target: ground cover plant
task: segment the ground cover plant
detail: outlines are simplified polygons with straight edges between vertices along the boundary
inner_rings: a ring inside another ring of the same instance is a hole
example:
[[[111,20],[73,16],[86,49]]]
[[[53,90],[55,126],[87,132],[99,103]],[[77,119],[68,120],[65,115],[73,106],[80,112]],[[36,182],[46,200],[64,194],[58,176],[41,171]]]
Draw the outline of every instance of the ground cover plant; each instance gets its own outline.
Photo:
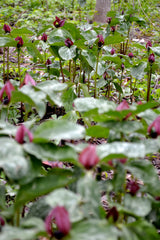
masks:
[[[160,96],[159,73],[160,57],[159,34],[158,30],[159,22],[159,6],[156,1],[146,2],[115,1],[111,3],[111,11],[107,13],[107,19],[105,23],[97,23],[92,21],[96,2],[86,1],[65,1],[60,3],[56,1],[34,1],[28,0],[24,2],[16,0],[4,2],[1,7],[0,38],[1,61],[0,88],[0,240],[47,240],[52,239],[79,240],[83,239],[88,240],[143,240],[159,239],[160,219],[159,155],[160,147],[160,113],[159,100]]]

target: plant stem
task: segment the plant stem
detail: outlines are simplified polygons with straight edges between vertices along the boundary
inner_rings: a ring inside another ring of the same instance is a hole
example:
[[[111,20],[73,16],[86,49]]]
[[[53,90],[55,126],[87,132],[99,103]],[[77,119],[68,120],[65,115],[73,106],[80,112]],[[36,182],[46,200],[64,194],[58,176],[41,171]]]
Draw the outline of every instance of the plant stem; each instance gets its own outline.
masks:
[[[60,68],[62,76],[63,82],[64,84],[65,80],[63,72],[62,64],[61,59],[59,60],[60,64]]]
[[[73,59],[73,64],[74,62],[73,67],[73,84],[75,79],[76,73],[76,60],[74,61]]]
[[[78,97],[80,97],[80,86],[82,75],[81,77],[82,65],[80,60],[80,73],[78,85]]]
[[[44,50],[44,63],[46,63],[46,50]]]
[[[96,65],[95,77],[94,82],[94,97],[97,98],[97,73],[99,60],[100,50],[98,50],[97,60]]]
[[[20,64],[20,49],[18,49],[18,67],[19,79],[21,85],[21,77]]]
[[[88,93],[90,89],[90,74],[88,72]]]
[[[71,65],[71,60],[69,60],[69,74],[70,78],[69,76],[70,83],[72,78]]]
[[[9,47],[7,47],[7,82],[9,79]]]
[[[5,46],[3,49],[3,81],[5,84]]]
[[[16,226],[18,227],[20,223],[20,209],[18,208],[16,212]]]
[[[122,69],[120,82],[120,88],[122,85],[122,81],[123,75],[123,71]],[[121,92],[119,92],[119,104],[121,101]]]
[[[150,87],[151,83],[152,69],[152,64],[150,64],[150,68],[148,76],[147,87],[147,103],[149,101],[150,97],[150,89],[151,85]]]

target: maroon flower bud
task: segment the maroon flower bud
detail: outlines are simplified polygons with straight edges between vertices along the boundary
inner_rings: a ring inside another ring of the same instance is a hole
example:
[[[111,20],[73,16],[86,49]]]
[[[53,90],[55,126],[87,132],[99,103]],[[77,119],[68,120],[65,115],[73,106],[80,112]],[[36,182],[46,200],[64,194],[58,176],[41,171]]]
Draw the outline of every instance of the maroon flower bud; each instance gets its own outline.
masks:
[[[155,62],[155,57],[154,53],[153,53],[149,55],[148,61],[151,65],[152,64]]]
[[[116,110],[119,111],[125,110],[129,109],[129,106],[126,100],[124,100],[117,106]],[[131,116],[131,113],[128,113],[126,117],[123,119],[126,120]]]
[[[125,164],[127,161],[127,159],[123,158],[125,159],[118,159],[119,162],[123,164]],[[114,165],[112,160],[110,160],[107,162],[109,166],[113,167]]]
[[[107,23],[110,24],[112,19],[113,18],[109,17],[107,19]]]
[[[11,31],[11,29],[9,25],[4,24],[3,28],[5,32],[6,33],[10,33]]]
[[[121,67],[122,71],[124,71],[124,67],[125,67],[123,63],[122,63]]]
[[[99,161],[99,158],[96,153],[96,146],[94,145],[90,145],[87,147],[80,153],[79,158],[79,162],[88,170],[92,169]]]
[[[134,56],[132,52],[131,52],[129,53],[128,54],[129,58],[131,58],[131,60]]]
[[[111,32],[113,32],[114,33],[116,29],[115,26],[111,26]]]
[[[33,140],[33,135],[24,125],[20,125],[20,126],[17,131],[16,134],[15,139],[18,143],[23,144],[25,142],[24,139],[26,134],[27,134],[30,142],[34,141]]]
[[[156,196],[155,199],[156,201],[160,201],[160,196]]]
[[[56,168],[63,168],[63,162],[55,161],[43,161],[43,163],[42,161],[43,165],[47,166],[45,167]]]
[[[73,45],[73,43],[71,39],[69,38],[68,37],[65,41],[65,45],[69,48]]]
[[[45,221],[45,227],[47,232],[50,236],[54,236],[58,234],[59,237],[60,235],[60,238],[68,234],[71,228],[71,222],[70,224],[69,214],[67,210],[62,206],[57,206],[52,210],[46,218]],[[52,232],[52,220],[56,224],[58,231],[54,232],[53,230]]]
[[[126,100],[124,100],[117,106],[116,110],[119,111],[125,110],[130,108],[129,107],[129,106]]]
[[[65,21],[66,20],[62,20],[56,16],[56,19],[53,23],[53,25],[57,28],[62,27],[64,25]]]
[[[25,85],[30,85],[28,84],[35,86],[36,86],[36,82],[35,81],[29,74],[30,73],[26,73],[25,77],[23,82],[21,83],[20,88]]]
[[[148,128],[148,132],[151,137],[154,138],[158,138],[156,137],[160,135],[160,116],[158,116],[150,125]]]
[[[7,81],[4,86],[0,91],[0,98],[1,102],[3,102],[5,98],[5,101],[7,96],[7,102],[6,100],[4,104],[8,104],[10,102],[11,98],[11,94],[14,89],[14,87],[11,83],[10,81]],[[3,96],[5,92],[6,96],[4,99]]]
[[[46,42],[47,40],[47,34],[43,33],[42,37],[41,38],[42,41]]]
[[[146,44],[146,48],[149,52],[150,48],[151,46],[152,48],[152,44],[151,41],[148,41]]]
[[[49,59],[47,59],[46,64],[47,65],[53,64],[52,63],[50,59]]]
[[[124,164],[128,161],[127,160],[126,158],[122,159],[119,159],[119,161],[123,164]]]
[[[104,40],[103,35],[98,35],[97,38],[99,38],[98,43],[98,47],[101,48],[104,44]]]
[[[137,192],[140,188],[137,182],[132,180],[131,181],[127,183],[126,187],[126,191],[127,189],[129,193],[133,196],[135,196]]]
[[[22,37],[17,36],[19,37],[15,38],[16,41],[18,41],[17,45],[17,49],[18,48],[22,47],[24,43]]]
[[[116,207],[112,207],[108,212],[106,217],[108,218],[106,219],[112,218],[115,223],[118,219],[119,215],[119,214]]]
[[[65,43],[65,44],[69,49],[73,44],[73,43],[71,39],[69,38],[67,38],[64,43]]]
[[[124,10],[122,10],[121,14],[124,15]]]
[[[5,224],[5,223],[4,219],[0,216],[0,226],[4,226]]]
[[[114,55],[115,54],[115,50],[116,49],[112,48],[110,53],[112,54],[110,55]]]
[[[103,77],[106,81],[107,79],[107,72],[105,71],[103,75]]]

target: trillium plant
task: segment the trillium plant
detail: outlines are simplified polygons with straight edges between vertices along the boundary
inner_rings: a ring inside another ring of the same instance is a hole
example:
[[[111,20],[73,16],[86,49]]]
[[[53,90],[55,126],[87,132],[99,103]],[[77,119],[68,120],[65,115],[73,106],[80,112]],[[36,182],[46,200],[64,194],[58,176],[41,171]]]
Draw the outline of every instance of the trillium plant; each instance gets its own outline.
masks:
[[[102,22],[95,22],[94,13],[100,10],[94,9],[95,2],[66,0],[65,3],[56,1],[4,1],[1,7],[0,38],[0,66],[1,70],[0,75],[0,240],[54,240],[58,239],[67,240],[160,240],[160,189],[159,185],[160,169],[159,157],[160,149],[160,109],[159,105],[160,93],[159,73],[160,59],[158,8],[157,1],[153,0],[151,5],[148,1],[134,1],[134,6],[127,1],[111,2],[111,11],[107,12]]]

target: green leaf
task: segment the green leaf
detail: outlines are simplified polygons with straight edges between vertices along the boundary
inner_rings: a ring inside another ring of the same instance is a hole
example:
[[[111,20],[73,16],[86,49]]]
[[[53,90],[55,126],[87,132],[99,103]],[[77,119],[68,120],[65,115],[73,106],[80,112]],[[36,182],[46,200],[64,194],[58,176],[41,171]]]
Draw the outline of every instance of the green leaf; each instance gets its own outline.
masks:
[[[95,52],[84,50],[82,50],[81,54],[84,58],[85,56],[85,58],[89,65],[93,68],[96,66],[96,60],[97,62],[96,57],[94,53]]]
[[[66,40],[64,39],[70,38],[72,41],[72,36],[67,30],[60,28],[56,28],[58,29],[54,29],[50,34],[48,40],[49,44],[55,43],[55,37],[59,37],[64,41]],[[59,40],[58,42],[60,42]]]
[[[97,146],[97,152],[100,158],[100,159],[105,159],[107,160],[118,157],[123,157],[125,156],[129,158],[143,158],[145,155],[145,145],[142,143],[138,143],[120,142],[112,142],[114,143],[110,143]]]
[[[66,83],[61,83],[55,80],[46,80],[46,81],[41,83],[37,85],[37,88],[41,90],[43,92],[48,96],[49,100],[50,101],[58,105],[58,106],[62,106],[63,104],[61,99],[61,95],[60,92],[62,92],[68,87]]]
[[[0,154],[1,152],[0,161],[0,167],[4,169],[5,173],[8,177],[9,178],[13,180],[18,180],[24,177],[27,173],[29,168],[29,164],[28,163],[24,156],[22,146],[12,139],[11,138],[7,138],[1,137],[0,140]]]
[[[86,0],[78,0],[78,4],[79,3],[81,7],[84,7],[86,3]]]
[[[57,140],[66,139],[80,139],[84,137],[85,131],[84,127],[81,126],[73,123],[66,120],[49,120],[39,125],[41,126],[38,126],[34,134],[34,141],[53,140],[53,139]]]
[[[140,217],[144,217],[149,214],[149,213],[151,210],[151,201],[148,199],[144,197],[138,197],[134,196],[134,197],[129,194],[126,194],[124,197],[124,205],[125,209],[126,209],[131,212],[132,212],[136,215]]]
[[[27,143],[23,145],[24,150],[28,153],[33,155],[37,158],[42,160],[57,161],[66,161],[73,162],[76,158],[77,160],[77,155],[75,151],[71,148],[68,146],[63,147],[59,147],[55,145],[52,143],[45,143],[41,144],[31,143]]]
[[[15,201],[15,209],[19,208],[21,206],[29,201],[33,201],[36,198],[46,194],[52,191],[57,188],[59,188],[66,185],[74,180],[72,177],[72,172],[68,170],[60,169],[53,169],[46,175],[48,176],[38,177],[32,181],[32,182],[25,185],[21,186],[17,194]]]
[[[114,102],[106,101],[108,100],[96,99],[91,97],[87,97],[85,98],[79,98],[75,99],[74,104],[77,111],[82,112],[86,112],[90,110],[95,109],[97,108],[99,112],[99,113],[108,112],[110,110],[111,110],[115,109],[116,105],[115,106]]]
[[[8,47],[6,46],[11,47],[16,47],[17,46],[17,42],[11,38],[7,37],[0,37],[0,47]]]
[[[143,126],[141,122],[133,121],[115,121],[111,120],[113,121],[107,121],[103,123],[103,127],[106,127],[107,129],[111,129],[116,132],[120,132],[128,134],[131,134],[139,130],[143,129]]]
[[[123,42],[125,39],[125,37],[121,36],[121,34],[116,31],[115,30],[114,34],[113,34],[109,36],[105,39],[105,45],[107,45],[119,43]]]
[[[70,22],[71,23],[66,22],[63,27],[63,29],[67,30],[71,35],[74,40],[78,40],[84,42],[83,37],[80,33],[80,31],[76,26],[76,25]],[[79,40],[80,39],[82,40]]]
[[[144,76],[145,72],[144,71],[147,65],[147,63],[146,62],[142,62],[137,65],[133,67],[132,68],[131,73],[132,77],[134,77],[136,79],[142,79]]]
[[[34,58],[36,63],[37,59],[38,57],[42,63],[43,61],[43,57],[37,48],[34,43],[27,43],[26,45],[28,53],[33,57],[33,60]]]
[[[66,60],[70,60],[74,58],[76,55],[76,47],[77,46],[73,45],[69,48],[66,46],[60,48],[58,52],[59,52],[59,56],[60,55],[62,59]]]
[[[86,97],[90,97],[90,96],[87,85],[86,84],[82,84],[81,82],[80,86],[83,92],[85,98]]]
[[[78,223],[73,225],[71,230],[69,234],[63,239],[66,240],[83,240],[81,239],[90,240],[112,240],[117,240],[120,233],[117,228],[112,225],[106,224],[108,223],[104,220],[105,221],[99,220],[88,220],[90,221],[84,220],[86,221],[80,222]]]
[[[147,160],[135,160],[131,162],[126,164],[125,167],[125,168],[133,174],[137,179],[141,179],[143,182],[144,183],[143,190],[149,192],[149,193],[154,195],[155,196],[159,196],[160,194],[159,181],[157,173],[152,163]]]
[[[28,29],[28,28],[22,27],[24,28],[14,28],[11,33],[12,35],[16,36],[21,35],[19,36],[24,35],[34,35],[34,32]]]
[[[22,88],[17,91],[13,91],[12,96],[12,103],[19,102],[26,102],[33,106],[35,106],[40,117],[43,117],[45,113],[46,109],[46,103],[45,105],[44,101],[46,97],[46,94],[38,89],[38,88],[28,85],[24,85]]]
[[[122,62],[121,58],[116,55],[105,55],[101,58],[106,61],[110,61],[116,64],[117,64],[118,67],[121,67]]]
[[[78,98],[77,97],[75,93],[74,94],[74,89],[71,87],[70,87],[63,93],[62,98],[63,105],[66,111],[67,112],[73,110],[73,103],[74,99]]]
[[[99,217],[99,213],[100,195],[100,191],[98,183],[94,180],[90,174],[91,173],[87,173],[81,180],[80,178],[77,184],[77,190],[78,194],[80,194],[83,200],[83,206],[82,204],[83,212],[84,216],[89,217]]]
[[[126,225],[123,225],[121,230],[122,236],[120,237],[124,240],[140,240],[144,239],[149,240],[153,239],[155,240],[159,240],[159,236],[156,229],[155,230],[154,226],[146,221],[142,220],[138,220],[130,223]]]
[[[8,122],[4,122],[3,120],[0,120],[0,135],[10,135],[15,136],[17,129],[16,127]]]
[[[105,127],[100,126],[96,125],[97,126],[92,126],[87,129],[86,130],[86,134],[89,136],[99,138],[107,138],[109,135],[109,129],[108,129]]]
[[[21,227],[15,227],[9,226],[7,225],[2,228],[1,236],[1,240],[13,240],[17,239],[26,240],[37,239],[35,238],[39,236],[43,233],[41,232],[45,232],[44,223],[41,219],[36,218],[32,218],[32,219],[27,220],[24,222],[23,223],[23,228]]]
[[[151,50],[158,56],[160,56],[160,47],[151,47]]]
[[[6,191],[5,186],[0,183],[0,208],[1,210],[5,209],[5,205],[7,204],[5,202],[6,198]]]

